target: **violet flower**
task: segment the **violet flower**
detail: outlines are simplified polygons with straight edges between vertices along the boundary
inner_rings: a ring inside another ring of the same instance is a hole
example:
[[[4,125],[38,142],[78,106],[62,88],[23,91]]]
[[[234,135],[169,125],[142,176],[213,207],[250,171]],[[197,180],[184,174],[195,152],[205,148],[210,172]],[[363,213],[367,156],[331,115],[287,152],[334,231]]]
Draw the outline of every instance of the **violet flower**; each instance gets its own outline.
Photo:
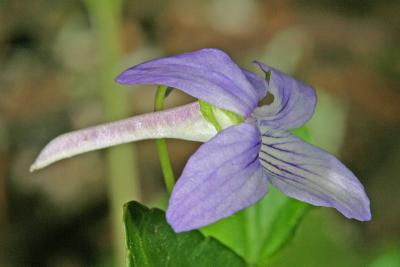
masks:
[[[271,184],[290,197],[318,206],[333,207],[347,217],[362,221],[370,220],[371,216],[368,198],[363,187],[354,174],[332,155],[292,135],[288,130],[300,127],[312,116],[316,102],[316,96],[313,88],[287,75],[260,62],[256,62],[270,79],[261,79],[255,74],[237,66],[225,52],[215,49],[203,49],[194,52],[156,59],[134,66],[124,71],[116,80],[123,84],[155,84],[173,87],[210,104],[211,113],[207,115],[202,108],[201,101],[172,109],[143,115],[62,135],[51,142],[45,147],[31,168],[33,170],[41,168],[55,161],[88,151],[137,140],[157,138],[177,138],[205,142],[189,159],[171,194],[167,211],[167,220],[176,232],[186,231],[207,225],[249,206],[263,198]],[[273,104],[257,107],[258,103],[266,96],[268,90],[274,97]]]

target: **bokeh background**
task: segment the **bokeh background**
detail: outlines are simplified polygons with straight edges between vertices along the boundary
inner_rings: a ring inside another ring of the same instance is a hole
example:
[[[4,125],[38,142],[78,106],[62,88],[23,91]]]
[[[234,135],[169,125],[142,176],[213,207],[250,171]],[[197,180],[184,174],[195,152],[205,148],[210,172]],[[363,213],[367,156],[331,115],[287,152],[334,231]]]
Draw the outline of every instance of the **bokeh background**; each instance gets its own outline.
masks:
[[[0,0],[0,266],[119,266],[114,256],[112,210],[120,204],[109,200],[115,186],[112,168],[125,170],[129,177],[118,180],[117,185],[128,188],[126,194],[150,205],[162,205],[165,193],[154,141],[145,141],[123,147],[131,161],[108,156],[105,151],[94,152],[57,163],[41,171],[29,174],[29,166],[42,147],[51,139],[64,132],[152,110],[155,86],[116,86],[112,79],[124,68],[155,57],[194,50],[205,47],[217,47],[226,51],[241,65],[256,72],[250,61],[257,59],[281,69],[315,86],[320,100],[315,115],[309,124],[315,143],[334,153],[354,171],[365,186],[372,203],[373,221],[364,223],[348,220],[331,209],[314,208],[305,217],[293,241],[270,266],[343,266],[392,267],[400,266],[400,79],[400,5],[398,1],[318,0],[281,1],[243,0],[156,0],[96,1],[60,0],[56,1]],[[199,144],[172,140],[169,144],[176,174],[180,172],[190,154]],[[167,100],[167,106],[174,106],[193,100],[175,90]]]

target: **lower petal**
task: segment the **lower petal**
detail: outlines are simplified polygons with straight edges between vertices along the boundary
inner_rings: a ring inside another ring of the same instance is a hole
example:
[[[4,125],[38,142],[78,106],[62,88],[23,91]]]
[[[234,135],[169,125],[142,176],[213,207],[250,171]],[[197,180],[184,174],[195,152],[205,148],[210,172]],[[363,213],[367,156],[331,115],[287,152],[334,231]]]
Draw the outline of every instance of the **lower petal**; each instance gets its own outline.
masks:
[[[267,192],[267,180],[259,162],[258,157],[261,142],[258,130],[255,126],[245,123],[238,125],[232,126],[222,131],[208,142],[202,145],[189,160],[171,195],[167,212],[167,220],[176,232],[187,231],[207,225],[232,214],[254,203],[263,197]]]
[[[287,132],[280,131],[276,132],[271,132],[263,133],[262,140],[262,146],[260,154],[261,163],[265,169],[270,182],[284,193],[289,196],[308,203],[319,206],[334,207],[346,217],[364,221],[371,220],[370,203],[362,185],[352,172],[343,165],[338,159],[326,152],[301,140]]]

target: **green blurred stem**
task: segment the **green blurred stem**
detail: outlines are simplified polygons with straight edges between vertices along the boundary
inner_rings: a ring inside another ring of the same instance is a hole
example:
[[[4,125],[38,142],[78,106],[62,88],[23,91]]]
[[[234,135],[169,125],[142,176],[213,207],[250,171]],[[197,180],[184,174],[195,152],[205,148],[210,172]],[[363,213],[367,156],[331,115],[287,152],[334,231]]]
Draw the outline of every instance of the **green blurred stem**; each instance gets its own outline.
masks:
[[[120,37],[121,1],[117,0],[112,1],[106,0],[86,0],[87,7],[92,20],[93,28],[96,34],[97,54],[99,62],[98,71],[95,78],[100,91],[104,107],[105,116],[108,121],[124,118],[129,115],[129,108],[126,95],[122,89],[113,81],[119,72],[118,68],[121,54]],[[123,204],[131,200],[140,200],[139,178],[134,147],[133,145],[124,145],[108,149],[106,154],[108,171],[108,188],[114,240],[115,266],[125,266],[125,256],[124,233],[122,220],[123,214]]]
[[[171,194],[173,187],[175,183],[175,179],[172,167],[170,162],[167,145],[165,139],[157,139],[156,144],[159,156],[161,166],[163,174],[166,187],[168,194]],[[154,110],[159,111],[163,110],[164,106],[164,101],[168,87],[162,85],[158,87],[155,98],[155,106]]]

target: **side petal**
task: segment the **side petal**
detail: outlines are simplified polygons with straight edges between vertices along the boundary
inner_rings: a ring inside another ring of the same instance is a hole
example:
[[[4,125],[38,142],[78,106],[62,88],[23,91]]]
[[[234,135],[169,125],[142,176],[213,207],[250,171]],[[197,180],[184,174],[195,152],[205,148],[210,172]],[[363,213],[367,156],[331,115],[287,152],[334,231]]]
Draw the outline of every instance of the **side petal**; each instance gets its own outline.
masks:
[[[266,95],[268,90],[268,85],[265,79],[261,79],[258,75],[254,73],[242,68],[242,70],[248,80],[253,86],[253,87],[256,91],[258,96],[258,101],[262,100]]]
[[[298,128],[311,118],[316,104],[316,97],[314,88],[301,82],[282,72],[266,65],[260,62],[256,62],[266,74],[270,71],[269,92],[274,96],[274,100],[272,104],[256,108],[253,114],[253,116],[257,118],[260,126],[265,127],[279,129],[287,129]]]
[[[229,216],[261,199],[267,192],[267,180],[258,159],[258,155],[261,143],[259,131],[255,126],[245,123],[238,125],[232,126],[224,130],[199,148],[195,154],[191,156],[173,190],[167,211],[167,220],[176,232],[187,231],[210,224],[222,218]]]
[[[343,165],[338,159],[324,151],[303,141],[287,132],[267,132],[262,135],[262,147],[260,153],[260,161],[266,171],[268,178],[273,185],[289,196],[308,203],[319,206],[334,207],[346,217],[364,221],[371,219],[370,207],[370,203],[362,185],[352,172]]]
[[[242,71],[225,52],[217,49],[204,49],[192,52],[180,54],[175,56],[160,58],[145,62],[127,69],[116,78],[116,81],[123,84],[156,84],[165,85],[179,89],[190,95],[208,102],[220,108],[223,108],[236,113],[244,117],[249,116],[257,105],[258,101],[257,91],[255,90]]]

